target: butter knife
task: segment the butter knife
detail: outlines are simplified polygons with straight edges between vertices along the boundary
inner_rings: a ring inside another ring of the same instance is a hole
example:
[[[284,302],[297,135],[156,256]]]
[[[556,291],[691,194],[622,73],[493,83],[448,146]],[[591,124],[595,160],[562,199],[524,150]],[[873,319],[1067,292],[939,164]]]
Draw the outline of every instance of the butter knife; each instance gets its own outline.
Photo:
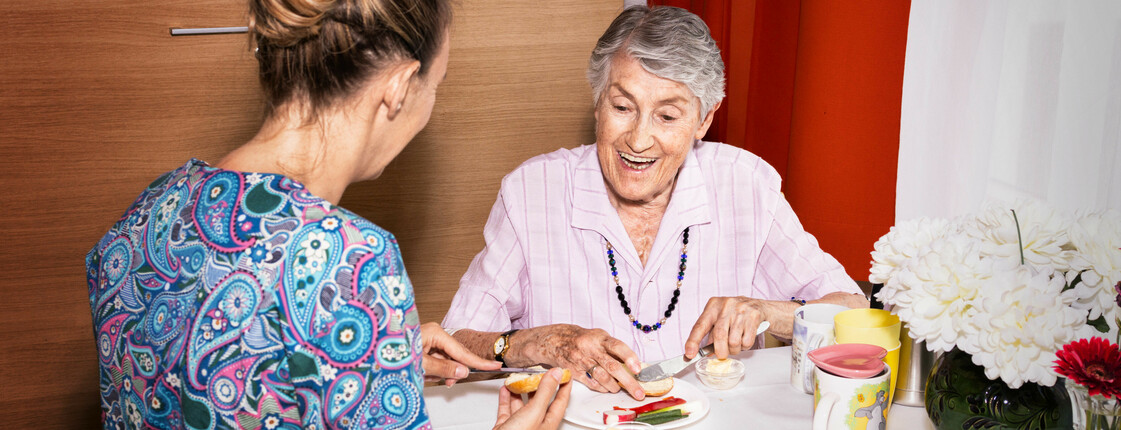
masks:
[[[548,369],[540,368],[515,368],[505,367],[494,370],[489,370],[469,369],[469,373],[482,374],[490,374],[513,373],[528,373],[533,374],[540,373],[544,373],[548,371]]]
[[[686,360],[684,355],[670,358],[648,366],[644,368],[636,375],[636,379],[642,382],[646,382],[658,380],[674,376],[681,371],[701,358],[715,353],[713,344],[708,344],[700,349],[698,354],[692,360]],[[762,334],[770,325],[768,321],[765,321],[758,326],[757,335]]]

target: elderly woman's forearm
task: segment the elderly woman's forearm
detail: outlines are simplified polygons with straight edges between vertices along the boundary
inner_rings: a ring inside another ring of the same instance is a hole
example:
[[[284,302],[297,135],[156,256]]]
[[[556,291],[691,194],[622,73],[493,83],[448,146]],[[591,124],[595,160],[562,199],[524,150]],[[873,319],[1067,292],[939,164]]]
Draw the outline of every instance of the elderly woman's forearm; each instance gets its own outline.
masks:
[[[519,330],[511,335],[508,340],[510,345],[503,358],[507,367],[522,367],[540,364],[540,360],[533,358],[534,347],[530,344],[535,328]],[[453,337],[475,354],[487,359],[495,359],[494,344],[503,333],[497,332],[482,332],[470,329],[460,329],[455,332]]]
[[[822,297],[821,299],[809,301],[808,303],[826,303],[837,304],[851,308],[869,308],[869,301],[861,294],[848,293],[839,291],[828,294]]]
[[[470,329],[461,329],[456,331],[452,336],[457,341],[464,345],[471,352],[485,359],[494,359],[493,345],[501,333],[481,332]]]
[[[794,311],[802,304],[786,300],[776,301],[766,301],[760,300],[759,306],[763,308],[765,314],[771,325],[768,331],[771,335],[784,340],[789,340],[792,336]],[[851,308],[867,308],[870,304],[862,295],[843,292],[835,292],[825,295],[819,299],[807,301],[807,303],[823,303],[836,304]]]

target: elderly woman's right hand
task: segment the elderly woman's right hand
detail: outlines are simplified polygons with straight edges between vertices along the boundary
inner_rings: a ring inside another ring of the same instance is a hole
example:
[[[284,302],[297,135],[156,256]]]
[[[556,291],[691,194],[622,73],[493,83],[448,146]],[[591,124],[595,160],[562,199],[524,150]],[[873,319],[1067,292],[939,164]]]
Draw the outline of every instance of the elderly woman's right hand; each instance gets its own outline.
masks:
[[[519,334],[520,353],[535,363],[542,363],[573,370],[573,377],[593,390],[603,392],[616,392],[624,388],[634,399],[641,400],[646,396],[633,374],[641,370],[641,361],[633,351],[623,342],[610,336],[603,329],[585,329],[576,325],[564,324],[554,324],[523,330]]]

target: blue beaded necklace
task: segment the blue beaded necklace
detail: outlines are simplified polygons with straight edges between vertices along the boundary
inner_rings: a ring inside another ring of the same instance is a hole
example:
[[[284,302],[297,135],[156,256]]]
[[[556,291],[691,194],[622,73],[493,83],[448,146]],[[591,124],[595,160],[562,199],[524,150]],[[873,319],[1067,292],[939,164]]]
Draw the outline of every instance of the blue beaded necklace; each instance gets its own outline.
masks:
[[[629,319],[633,327],[646,333],[660,329],[667,319],[672,315],[679,298],[681,285],[685,274],[687,258],[687,248],[689,233],[688,227],[683,231],[682,238],[682,245],[681,256],[678,275],[675,289],[669,305],[662,318],[656,323],[652,325],[640,324],[632,314],[624,295],[623,290],[620,284],[614,258],[614,250],[609,240],[606,245],[608,261],[610,266],[610,272],[616,285],[615,290],[622,309]]]

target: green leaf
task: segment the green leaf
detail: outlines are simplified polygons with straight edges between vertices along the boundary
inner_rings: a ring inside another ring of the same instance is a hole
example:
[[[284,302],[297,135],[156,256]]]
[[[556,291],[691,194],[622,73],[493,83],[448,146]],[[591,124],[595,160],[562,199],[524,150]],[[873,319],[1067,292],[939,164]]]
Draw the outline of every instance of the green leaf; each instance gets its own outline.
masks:
[[[1107,333],[1109,330],[1108,322],[1107,324],[1104,313],[1096,319],[1088,322],[1087,323],[1102,333]]]

